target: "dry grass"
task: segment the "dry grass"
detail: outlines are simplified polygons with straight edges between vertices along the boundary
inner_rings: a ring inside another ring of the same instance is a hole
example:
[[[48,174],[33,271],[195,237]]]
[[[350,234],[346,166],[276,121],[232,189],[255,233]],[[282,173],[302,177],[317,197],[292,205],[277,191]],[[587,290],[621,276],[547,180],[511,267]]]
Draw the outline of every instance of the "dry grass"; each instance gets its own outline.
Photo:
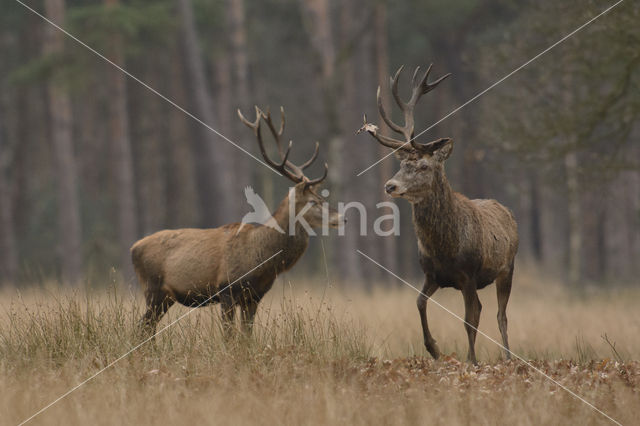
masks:
[[[394,289],[380,289],[371,294],[345,291],[322,283],[290,283],[286,279],[276,284],[261,306],[253,338],[240,337],[226,342],[221,338],[217,307],[199,309],[160,335],[155,345],[147,344],[34,419],[31,424],[135,424],[200,423],[315,424],[334,423],[357,424],[603,424],[607,419],[519,362],[502,362],[500,349],[480,335],[477,344],[480,368],[456,361],[466,356],[466,335],[462,324],[432,303],[428,305],[431,329],[443,352],[451,355],[436,363],[428,358],[422,345],[414,291],[396,282]],[[1,424],[17,424],[136,345],[135,325],[143,306],[138,290],[73,292],[53,289],[33,289],[21,294],[7,289],[0,296],[0,404]],[[540,368],[624,424],[636,424],[640,411],[640,346],[640,317],[636,312],[640,291],[629,289],[572,296],[554,282],[538,282],[532,276],[517,276],[508,311],[511,349],[531,360]],[[499,341],[496,319],[495,289],[491,286],[479,293],[484,306],[480,328]],[[462,296],[450,289],[436,293],[435,300],[462,316]],[[187,311],[184,307],[173,307],[161,327]],[[606,333],[618,352],[600,337]]]

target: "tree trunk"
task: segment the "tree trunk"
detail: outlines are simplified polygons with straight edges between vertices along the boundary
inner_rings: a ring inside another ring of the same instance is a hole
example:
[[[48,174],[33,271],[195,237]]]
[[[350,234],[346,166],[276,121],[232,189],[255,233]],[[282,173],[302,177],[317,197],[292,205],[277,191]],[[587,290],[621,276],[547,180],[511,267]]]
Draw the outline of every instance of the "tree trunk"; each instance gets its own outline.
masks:
[[[228,131],[236,141],[247,140],[241,136],[246,130],[241,122],[236,118],[235,111],[239,108],[249,114],[252,106],[252,102],[249,85],[249,67],[245,12],[245,0],[227,0],[227,20],[229,33],[230,47],[222,59],[222,68],[226,67],[229,77],[234,76],[235,86],[231,78],[227,82],[219,80],[219,89],[224,92],[220,93],[226,98],[226,102],[219,101],[220,108],[219,115],[223,120],[229,120]],[[251,180],[251,167],[253,160],[246,154],[238,150],[234,150],[234,185],[239,190],[250,184]],[[273,173],[263,166],[258,169],[262,176],[262,180],[267,186],[272,183]],[[242,203],[236,202],[234,214],[239,217],[245,208]],[[245,201],[241,198],[236,199],[240,201]],[[243,147],[249,151],[248,147]],[[235,91],[231,88],[235,87]]]
[[[303,21],[313,49],[320,63],[318,79],[322,94],[323,132],[321,138],[326,141],[328,149],[326,153],[330,167],[328,177],[328,187],[331,191],[330,200],[343,200],[343,162],[345,138],[341,134],[341,123],[338,113],[340,109],[338,103],[337,90],[335,41],[332,32],[332,23],[330,5],[329,0],[300,0],[303,16]],[[344,257],[343,237],[330,239],[329,255],[332,264],[344,264]]]
[[[346,160],[343,164],[342,172],[345,179],[342,197],[347,201],[359,201],[365,206],[368,218],[360,218],[355,210],[346,212],[347,223],[344,243],[340,245],[342,251],[338,265],[343,275],[352,282],[365,284],[369,288],[379,276],[380,270],[364,263],[356,250],[365,247],[368,254],[375,259],[380,259],[379,240],[371,231],[373,219],[378,213],[374,205],[380,200],[378,189],[379,181],[378,170],[374,168],[359,176],[355,176],[358,170],[362,170],[377,160],[378,147],[374,141],[363,139],[361,135],[355,135],[355,131],[362,120],[362,112],[369,112],[368,116],[375,116],[375,93],[377,78],[371,13],[361,13],[366,9],[363,2],[346,2],[341,5],[341,23],[343,40],[355,40],[351,54],[344,63],[344,69],[340,71],[344,77],[344,90],[342,94],[344,101],[344,112],[341,116],[341,124],[344,143],[343,154]],[[368,221],[367,236],[360,235],[360,219]]]
[[[539,182],[536,173],[532,172],[529,177],[530,191],[529,219],[530,221],[530,233],[531,249],[534,260],[539,264],[543,261],[541,224],[540,211],[540,201]]]
[[[15,284],[18,266],[16,241],[14,231],[12,194],[11,187],[11,181],[9,177],[9,165],[12,157],[8,146],[8,142],[5,137],[4,118],[4,105],[0,105],[0,254],[0,284],[8,283]]]
[[[165,105],[155,98],[146,96],[138,98],[136,117],[136,125],[137,155],[138,161],[137,172],[139,208],[139,223],[145,236],[166,227],[166,209],[168,205],[165,175],[167,173],[165,147],[165,135],[168,131],[168,127],[165,122],[156,118],[163,116]],[[152,80],[156,80],[158,71],[164,68],[160,63],[152,60],[145,74]],[[179,143],[174,140],[170,143]]]
[[[58,249],[62,267],[61,276],[63,282],[74,285],[79,284],[82,278],[82,260],[81,227],[77,187],[75,156],[73,150],[71,101],[67,92],[52,79],[48,84],[50,124],[57,184],[57,196],[59,231],[60,244]],[[44,55],[53,55],[61,53],[64,47],[64,35],[58,30],[51,26],[45,26]],[[64,0],[44,0],[46,16],[54,22],[60,25],[64,25],[65,11]]]
[[[573,152],[569,152],[565,157],[565,165],[567,192],[568,230],[568,271],[567,275],[570,285],[578,285],[581,274],[581,252],[582,240],[581,225],[582,219],[579,192],[578,171],[578,164],[577,153]]]
[[[342,72],[343,80],[342,107],[343,111],[341,123],[343,139],[342,154],[350,160],[343,162],[341,173],[345,179],[341,195],[345,201],[360,201],[356,187],[363,182],[353,176],[353,168],[361,163],[360,150],[355,146],[355,142],[349,134],[348,127],[354,122],[357,97],[356,84],[357,86],[355,51],[345,60]],[[338,246],[339,254],[337,265],[341,276],[351,285],[362,285],[364,281],[362,262],[357,253],[359,238],[358,231],[360,226],[359,221],[363,218],[358,218],[352,211],[348,211],[345,215],[347,222],[345,226],[345,235],[341,238],[343,243]],[[354,21],[353,6],[351,2],[347,2],[340,5],[341,38],[346,42],[353,37],[354,25],[359,25],[359,20]],[[355,182],[346,182],[349,178],[359,180]],[[357,50],[358,46],[353,50]]]
[[[198,128],[200,137],[195,143],[196,161],[200,199],[203,215],[203,226],[218,226],[235,219],[233,215],[234,196],[232,191],[237,188],[233,184],[235,180],[233,171],[232,152],[235,148],[200,123]],[[191,93],[193,98],[196,116],[214,129],[214,105],[205,75],[204,64],[197,35],[191,0],[178,0],[179,12],[181,19],[184,49]]]
[[[199,215],[197,183],[194,171],[194,160],[190,145],[190,127],[188,123],[189,118],[181,112],[170,108],[168,122],[168,169],[166,191],[167,191],[166,200],[172,200],[167,205],[167,218],[168,226],[175,228],[186,227],[195,227],[202,222]],[[173,100],[180,105],[185,105],[187,100],[185,89],[185,76],[181,61],[173,60],[171,66],[170,93]],[[176,55],[180,57],[176,50]]]
[[[138,236],[137,232],[135,190],[127,99],[126,78],[119,70],[109,67],[108,74],[111,96],[109,100],[110,127],[113,149],[113,170],[117,187],[116,198],[117,196],[118,236],[120,260],[120,265],[125,281],[129,280],[134,275],[130,258],[129,248]],[[124,67],[124,58],[122,52],[122,41],[120,35],[115,33],[110,36],[111,60]],[[105,0],[106,6],[113,7],[118,5],[119,0]]]
[[[387,15],[387,6],[385,1],[377,1],[375,11],[375,44],[377,76],[379,87],[388,87],[389,75],[388,38]],[[382,237],[382,256],[388,268],[393,271],[398,271],[398,256],[397,237],[393,235]],[[386,197],[384,190],[385,183],[393,176],[393,159],[391,158],[379,164],[379,175],[380,181],[377,187],[377,194],[382,198]],[[389,96],[384,96],[382,101],[385,111],[392,111],[391,102]],[[388,155],[389,149],[379,144],[378,151],[378,155],[381,157]],[[389,134],[390,130],[383,120],[379,120],[382,134]],[[378,211],[380,215],[393,213],[388,209]]]
[[[582,264],[582,274],[584,278],[591,282],[602,283],[605,275],[607,237],[604,232],[605,209],[603,206],[609,205],[613,202],[612,191],[608,191],[603,183],[595,183],[591,191],[585,192],[583,196],[582,211],[582,254],[587,261]],[[599,189],[596,185],[602,185]]]

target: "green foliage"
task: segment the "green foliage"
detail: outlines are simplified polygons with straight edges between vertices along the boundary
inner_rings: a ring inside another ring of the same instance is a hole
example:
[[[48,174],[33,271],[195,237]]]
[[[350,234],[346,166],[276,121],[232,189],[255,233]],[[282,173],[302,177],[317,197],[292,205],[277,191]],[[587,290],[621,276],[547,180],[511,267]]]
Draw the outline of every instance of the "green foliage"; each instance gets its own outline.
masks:
[[[226,48],[225,43],[228,36],[228,32],[225,13],[226,11],[225,0],[193,0],[194,13],[199,34],[201,35],[200,39],[202,50],[206,56],[220,52]]]
[[[640,18],[640,6],[630,3],[621,5],[563,43],[502,85],[486,100],[490,105],[484,112],[499,125],[487,133],[487,139],[495,141],[494,147],[500,150],[511,152],[524,161],[540,163],[561,163],[568,152],[578,152],[581,156],[581,171],[588,175],[601,177],[623,168],[636,168],[640,166],[624,159],[631,140],[628,136],[634,124],[640,117],[640,102],[635,94],[640,88],[640,55],[637,50],[640,31],[637,23]],[[495,79],[520,65],[604,9],[602,2],[584,1],[582,7],[559,3],[531,3],[521,12],[521,16],[494,38],[502,40],[495,49],[489,38],[480,40],[482,52],[493,63],[482,68],[488,77]],[[550,15],[558,18],[549,20]]]
[[[174,39],[177,26],[172,16],[171,2],[164,0],[156,2],[145,2],[139,1],[111,6],[100,4],[71,6],[68,12],[66,29],[74,36],[108,58],[112,57],[113,44],[116,40],[123,48],[122,54],[127,58],[139,55],[148,55],[156,50],[164,47]],[[15,68],[9,74],[9,83],[16,85],[25,85],[54,79],[56,83],[72,90],[79,90],[84,88],[94,80],[96,58],[84,48],[77,45],[75,41],[66,40],[65,51],[56,54],[32,56],[30,60]]]
[[[114,37],[119,37],[125,49],[125,54],[134,55],[143,53],[154,47],[153,44],[165,44],[172,40],[177,27],[172,12],[172,3],[167,0],[153,2],[137,1],[129,3],[122,3],[112,6],[100,4],[70,8],[68,15],[68,19],[72,32],[89,45],[102,52],[108,51]]]

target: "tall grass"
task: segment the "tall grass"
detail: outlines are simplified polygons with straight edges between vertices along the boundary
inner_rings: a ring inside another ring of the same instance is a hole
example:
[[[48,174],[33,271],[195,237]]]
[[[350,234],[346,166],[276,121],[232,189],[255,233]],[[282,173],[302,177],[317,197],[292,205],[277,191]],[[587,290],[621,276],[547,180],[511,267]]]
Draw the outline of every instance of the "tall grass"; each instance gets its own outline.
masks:
[[[200,424],[237,423],[315,424],[332,423],[367,424],[505,424],[602,423],[603,417],[521,363],[503,362],[500,348],[478,335],[477,348],[481,366],[477,368],[456,361],[466,356],[466,336],[463,325],[432,303],[428,307],[431,330],[447,358],[434,363],[425,353],[415,303],[416,293],[400,284],[396,289],[379,289],[370,293],[351,291],[332,284],[290,282],[279,281],[261,304],[252,336],[239,334],[224,340],[217,306],[193,310],[175,305],[159,325],[159,330],[186,314],[182,319],[34,419],[34,424],[151,424],[189,421]],[[1,424],[16,424],[128,352],[142,341],[136,327],[145,307],[139,290],[118,288],[74,290],[45,287],[22,291],[6,290],[0,294],[0,401]],[[638,372],[640,319],[635,311],[640,292],[634,288],[612,292],[585,292],[578,298],[555,283],[541,283],[533,276],[519,275],[508,310],[511,348],[624,423],[638,419]],[[499,341],[494,288],[479,292],[484,307],[479,328]],[[463,312],[460,293],[446,290],[435,294],[437,301],[462,316]],[[618,357],[627,363],[613,363]]]
[[[3,367],[15,370],[38,368],[54,368],[70,362],[91,359],[93,363],[105,365],[142,343],[140,350],[152,359],[161,359],[165,362],[178,359],[200,357],[203,365],[211,365],[220,360],[232,359],[244,362],[267,362],[284,354],[315,363],[325,363],[339,360],[362,361],[371,356],[371,345],[362,326],[351,320],[338,320],[327,303],[301,303],[294,294],[281,299],[277,307],[270,306],[263,309],[250,337],[238,331],[231,339],[224,339],[217,307],[208,307],[199,309],[175,308],[158,327],[158,336],[152,341],[144,343],[138,328],[144,305],[140,299],[130,294],[123,294],[112,288],[105,292],[97,290],[81,291],[63,291],[52,289],[31,293],[26,297],[19,293],[4,307],[3,318],[0,322],[0,357]]]

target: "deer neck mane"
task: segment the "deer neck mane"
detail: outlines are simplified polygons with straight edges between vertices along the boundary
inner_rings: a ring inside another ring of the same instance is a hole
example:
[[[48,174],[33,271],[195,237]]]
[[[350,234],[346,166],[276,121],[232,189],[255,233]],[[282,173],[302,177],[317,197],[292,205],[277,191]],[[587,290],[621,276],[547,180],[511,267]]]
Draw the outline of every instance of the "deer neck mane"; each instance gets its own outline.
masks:
[[[309,235],[301,224],[295,223],[295,229],[291,232],[290,224],[289,197],[287,196],[281,202],[270,220],[276,223],[283,233],[269,226],[261,227],[261,232],[264,232],[265,250],[269,250],[274,253],[281,249],[282,251],[275,261],[282,266],[283,270],[287,270],[293,266],[296,262],[305,252],[309,241]]]
[[[443,170],[435,173],[432,187],[423,199],[413,204],[413,217],[415,230],[420,243],[421,248],[427,251],[423,254],[431,256],[446,255],[454,255],[458,246],[458,238],[457,207],[455,194],[448,182]]]

